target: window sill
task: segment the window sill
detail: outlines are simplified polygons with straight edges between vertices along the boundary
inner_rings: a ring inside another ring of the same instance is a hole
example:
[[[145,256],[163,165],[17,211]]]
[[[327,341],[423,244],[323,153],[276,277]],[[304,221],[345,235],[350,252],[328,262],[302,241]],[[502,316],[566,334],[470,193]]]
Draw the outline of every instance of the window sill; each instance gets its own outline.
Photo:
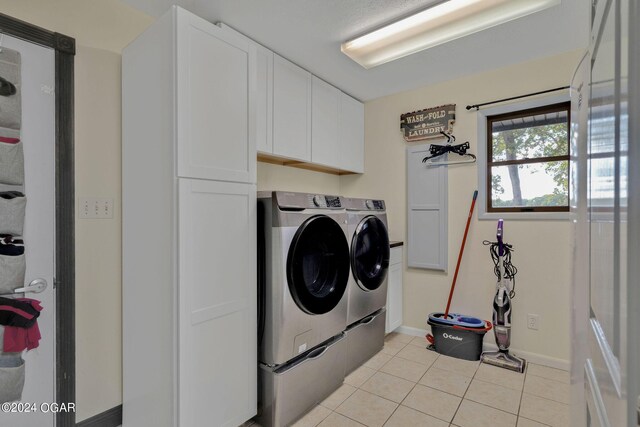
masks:
[[[495,212],[484,212],[478,211],[478,220],[496,220],[500,219],[522,221],[543,221],[547,220],[560,221],[567,221],[571,219],[571,212],[501,212],[503,213]]]

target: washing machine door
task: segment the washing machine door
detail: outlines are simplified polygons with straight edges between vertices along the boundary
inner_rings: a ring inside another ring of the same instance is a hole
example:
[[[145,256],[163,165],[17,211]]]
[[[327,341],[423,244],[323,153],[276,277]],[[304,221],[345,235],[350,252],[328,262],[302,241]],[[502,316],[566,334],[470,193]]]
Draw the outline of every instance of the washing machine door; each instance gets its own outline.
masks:
[[[287,261],[287,279],[290,292],[298,306],[307,313],[317,315],[327,313],[338,305],[347,287],[349,272],[349,256],[348,243],[341,227],[336,221],[326,215],[318,215],[306,220],[298,229],[293,239],[289,249]]]
[[[389,266],[390,254],[389,239],[387,229],[383,222],[377,216],[367,216],[361,221],[357,227],[352,240],[351,251],[351,267],[354,278],[358,285],[365,291],[371,291],[380,287],[385,280]]]

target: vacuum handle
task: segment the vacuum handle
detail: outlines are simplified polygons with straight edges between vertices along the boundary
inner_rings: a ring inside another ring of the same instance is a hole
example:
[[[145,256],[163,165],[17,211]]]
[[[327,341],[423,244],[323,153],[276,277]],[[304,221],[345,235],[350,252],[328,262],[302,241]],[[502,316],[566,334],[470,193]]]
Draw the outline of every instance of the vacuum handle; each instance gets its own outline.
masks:
[[[504,245],[503,241],[504,233],[504,223],[503,219],[499,219],[498,222],[497,227],[497,231],[496,235],[498,244],[498,255],[500,256],[504,256]]]
[[[484,331],[488,332],[489,331],[493,328],[493,324],[489,321],[485,321],[485,328],[481,329],[479,328],[475,328],[465,327],[458,325],[454,325],[453,328],[456,329],[470,331],[478,332],[480,331]]]

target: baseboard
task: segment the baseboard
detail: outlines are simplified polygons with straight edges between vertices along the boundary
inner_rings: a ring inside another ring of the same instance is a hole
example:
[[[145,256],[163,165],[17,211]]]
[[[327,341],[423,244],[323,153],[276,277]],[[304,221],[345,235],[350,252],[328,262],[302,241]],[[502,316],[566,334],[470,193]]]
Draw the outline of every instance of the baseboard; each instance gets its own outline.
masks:
[[[122,425],[122,404],[80,422],[76,424],[76,427],[116,427]]]
[[[532,363],[562,370],[570,371],[570,361],[551,357],[535,353],[519,350],[514,348],[510,350],[513,354],[523,358]],[[429,332],[424,329],[416,328],[403,325],[395,330],[395,332],[402,333],[407,335],[423,337]],[[497,350],[497,346],[493,344],[484,343],[483,348],[484,351],[493,351]]]
[[[426,330],[403,325],[394,330],[394,332],[400,333],[408,335],[415,336],[423,337],[427,334]]]

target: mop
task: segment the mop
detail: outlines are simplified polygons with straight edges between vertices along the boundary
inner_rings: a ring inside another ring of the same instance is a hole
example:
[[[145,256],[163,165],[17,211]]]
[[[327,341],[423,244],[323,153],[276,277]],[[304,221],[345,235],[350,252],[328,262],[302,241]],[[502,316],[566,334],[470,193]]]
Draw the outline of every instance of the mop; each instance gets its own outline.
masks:
[[[481,357],[482,362],[522,373],[524,372],[526,361],[509,353],[511,329],[511,300],[515,294],[513,289],[509,288],[509,283],[506,279],[513,280],[517,271],[510,261],[512,246],[504,243],[504,229],[503,220],[499,219],[497,229],[497,242],[484,242],[490,245],[490,249],[495,265],[495,272],[498,279],[493,305],[493,320],[495,339],[499,351],[489,352],[484,352]]]

